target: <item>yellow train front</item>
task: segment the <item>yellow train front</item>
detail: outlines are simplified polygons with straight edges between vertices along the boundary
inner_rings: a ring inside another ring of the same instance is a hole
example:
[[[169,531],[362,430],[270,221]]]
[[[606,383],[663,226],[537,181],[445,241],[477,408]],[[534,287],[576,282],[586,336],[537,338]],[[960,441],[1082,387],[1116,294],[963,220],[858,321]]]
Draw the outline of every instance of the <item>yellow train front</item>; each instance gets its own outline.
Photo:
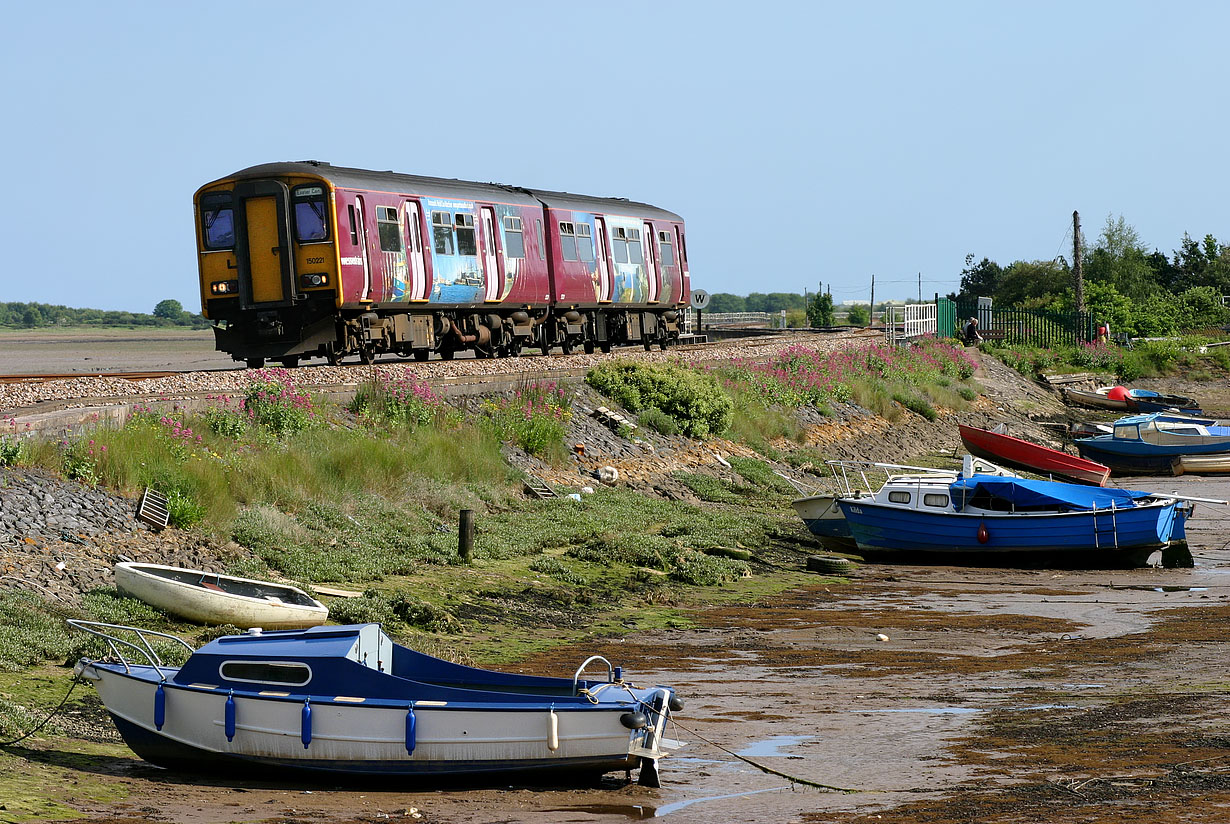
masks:
[[[272,359],[292,367],[305,358],[322,357],[333,363],[352,354],[367,362],[383,352],[424,359],[434,353],[445,359],[465,350],[483,358],[517,355],[525,347],[596,350],[631,344],[667,346],[679,338],[682,314],[691,294],[684,223],[678,215],[648,204],[499,185],[346,168],[308,161],[254,166],[203,186],[194,196],[203,312],[214,324],[217,348],[255,368]]]
[[[214,323],[218,349],[259,367],[268,357],[293,367],[305,355],[323,354],[333,360],[339,356],[337,318],[342,303],[338,277],[339,259],[332,224],[333,188],[325,177],[299,172],[288,176],[222,179],[204,187],[194,196],[203,314]]]

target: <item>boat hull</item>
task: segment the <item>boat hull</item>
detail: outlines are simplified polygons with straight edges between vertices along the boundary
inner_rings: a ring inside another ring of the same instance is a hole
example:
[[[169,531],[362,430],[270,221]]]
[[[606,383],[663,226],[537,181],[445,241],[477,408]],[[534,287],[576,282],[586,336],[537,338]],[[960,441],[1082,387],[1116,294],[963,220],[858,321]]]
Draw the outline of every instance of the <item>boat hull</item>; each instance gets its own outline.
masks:
[[[295,629],[323,625],[328,619],[328,609],[296,588],[198,571],[148,564],[120,563],[115,567],[115,583],[120,592],[197,623],[218,625],[231,624],[240,628],[259,627],[266,629]],[[151,571],[199,574],[203,581],[218,581],[225,584],[242,582],[266,590],[272,597],[250,597],[240,594],[155,574]],[[290,603],[293,598],[310,603]]]
[[[1179,456],[1171,461],[1171,473],[1177,476],[1187,474],[1210,475],[1223,475],[1230,474],[1230,453],[1216,453],[1218,454],[1200,456],[1196,455]]]
[[[1119,509],[1046,514],[1017,514],[986,512],[921,511],[856,500],[839,501],[859,548],[864,552],[926,554],[1066,558],[1078,563],[1105,562],[1114,567],[1142,563],[1151,552],[1164,546],[1170,540],[1175,524],[1175,502]],[[981,531],[986,540],[978,539]]]
[[[1065,399],[1074,404],[1090,408],[1120,411],[1129,411],[1129,401],[1113,399],[1102,393],[1082,390],[1063,389]]]
[[[835,496],[824,495],[798,499],[791,503],[806,527],[818,540],[823,547],[832,551],[852,551],[857,548],[844,515],[837,504]]]
[[[407,719],[409,703],[361,702],[356,698],[311,696],[309,722],[304,721],[305,696],[234,695],[233,735],[227,740],[227,691],[202,685],[188,687],[165,682],[162,729],[155,723],[158,683],[149,667],[132,667],[132,675],[96,662],[85,667],[126,744],[143,759],[171,769],[293,772],[355,776],[427,776],[568,770],[598,773],[635,768],[642,757],[660,755],[656,750],[643,750],[646,730],[629,730],[619,720],[633,704],[510,707],[450,705],[443,702],[414,702],[414,738],[408,738]]]
[[[1054,475],[1077,482],[1097,486],[1105,486],[1111,471],[1108,466],[1012,437],[965,425],[959,425],[960,435],[967,449],[974,455],[1000,463],[1044,474]]]
[[[1111,436],[1101,436],[1093,438],[1079,439],[1074,442],[1082,456],[1109,466],[1113,472],[1124,474],[1174,474],[1174,463],[1176,458],[1190,456],[1220,456],[1230,458],[1227,443],[1178,445],[1158,445],[1124,439],[1116,439]]]

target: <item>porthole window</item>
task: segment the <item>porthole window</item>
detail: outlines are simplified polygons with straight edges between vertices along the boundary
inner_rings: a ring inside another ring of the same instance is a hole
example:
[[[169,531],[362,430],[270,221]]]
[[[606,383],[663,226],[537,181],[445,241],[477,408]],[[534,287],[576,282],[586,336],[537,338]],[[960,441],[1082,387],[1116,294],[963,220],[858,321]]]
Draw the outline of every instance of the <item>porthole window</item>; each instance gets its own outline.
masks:
[[[305,686],[311,679],[311,669],[305,664],[293,662],[269,661],[228,661],[221,664],[220,671],[221,677],[227,680],[282,686]]]
[[[911,499],[910,493],[905,491],[890,491],[888,497],[889,501],[895,503],[909,503]]]
[[[949,504],[949,496],[946,494],[934,493],[924,494],[924,504],[928,506],[937,507],[947,507]]]

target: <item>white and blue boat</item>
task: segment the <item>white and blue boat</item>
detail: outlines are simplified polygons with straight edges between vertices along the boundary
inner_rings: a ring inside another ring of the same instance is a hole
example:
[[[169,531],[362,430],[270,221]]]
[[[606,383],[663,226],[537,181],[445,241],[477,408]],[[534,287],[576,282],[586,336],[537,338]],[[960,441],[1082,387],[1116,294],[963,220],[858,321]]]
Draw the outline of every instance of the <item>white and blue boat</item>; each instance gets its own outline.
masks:
[[[1145,492],[978,474],[957,479],[944,490],[922,487],[916,491],[885,488],[875,495],[842,497],[837,500],[860,551],[869,556],[892,554],[921,554],[1039,561],[1065,566],[1118,567],[1142,565],[1151,553],[1182,533],[1182,525],[1192,508],[1176,499]]]
[[[586,660],[571,679],[504,673],[459,665],[397,645],[376,625],[328,626],[221,637],[194,651],[179,668],[161,663],[157,646],[182,640],[164,633],[72,619],[73,625],[103,639],[112,656],[78,661],[76,674],[93,683],[125,742],[138,756],[159,766],[186,771],[224,770],[292,772],[339,776],[474,776],[551,771],[552,780],[568,775],[589,776],[639,767],[641,784],[658,785],[657,760],[679,744],[664,737],[671,713],[683,706],[670,687],[637,687],[599,655]],[[606,664],[605,680],[583,679],[586,668],[595,663]]]
[[[1109,434],[1075,440],[1075,445],[1082,456],[1103,463],[1116,472],[1130,474],[1172,474],[1174,459],[1184,456],[1211,455],[1230,452],[1230,426],[1221,425],[1216,420],[1164,413],[1150,413],[1121,418],[1113,423],[1113,431]]]

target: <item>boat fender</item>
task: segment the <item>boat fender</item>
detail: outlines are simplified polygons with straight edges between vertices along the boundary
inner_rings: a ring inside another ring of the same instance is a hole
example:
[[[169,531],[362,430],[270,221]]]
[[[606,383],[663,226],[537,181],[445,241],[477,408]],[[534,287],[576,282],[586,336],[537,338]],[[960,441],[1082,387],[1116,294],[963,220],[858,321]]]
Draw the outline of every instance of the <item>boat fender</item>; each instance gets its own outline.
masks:
[[[224,731],[228,742],[233,741],[236,733],[236,703],[233,696],[233,689],[228,694],[224,710]]]
[[[668,703],[669,709],[673,712],[678,712],[683,710],[684,706],[684,699],[676,694],[672,693]]]
[[[165,693],[163,684],[159,683],[154,696],[153,720],[156,729],[160,732],[165,722]]]
[[[310,704],[310,698],[305,698],[303,707],[301,711],[301,740],[305,749],[308,749],[312,738],[312,710]]]
[[[648,719],[645,713],[639,712],[628,712],[621,715],[620,720],[622,725],[631,730],[635,730],[644,729],[648,724]]]
[[[558,717],[555,712],[553,703],[549,712],[548,736],[547,741],[548,749],[553,752],[559,749],[559,726]]]
[[[984,522],[981,522],[977,533],[977,539],[980,544],[985,544],[989,541],[990,535],[988,530]]]
[[[413,706],[409,706],[405,720],[405,747],[408,754],[413,754],[416,746],[416,718]]]

